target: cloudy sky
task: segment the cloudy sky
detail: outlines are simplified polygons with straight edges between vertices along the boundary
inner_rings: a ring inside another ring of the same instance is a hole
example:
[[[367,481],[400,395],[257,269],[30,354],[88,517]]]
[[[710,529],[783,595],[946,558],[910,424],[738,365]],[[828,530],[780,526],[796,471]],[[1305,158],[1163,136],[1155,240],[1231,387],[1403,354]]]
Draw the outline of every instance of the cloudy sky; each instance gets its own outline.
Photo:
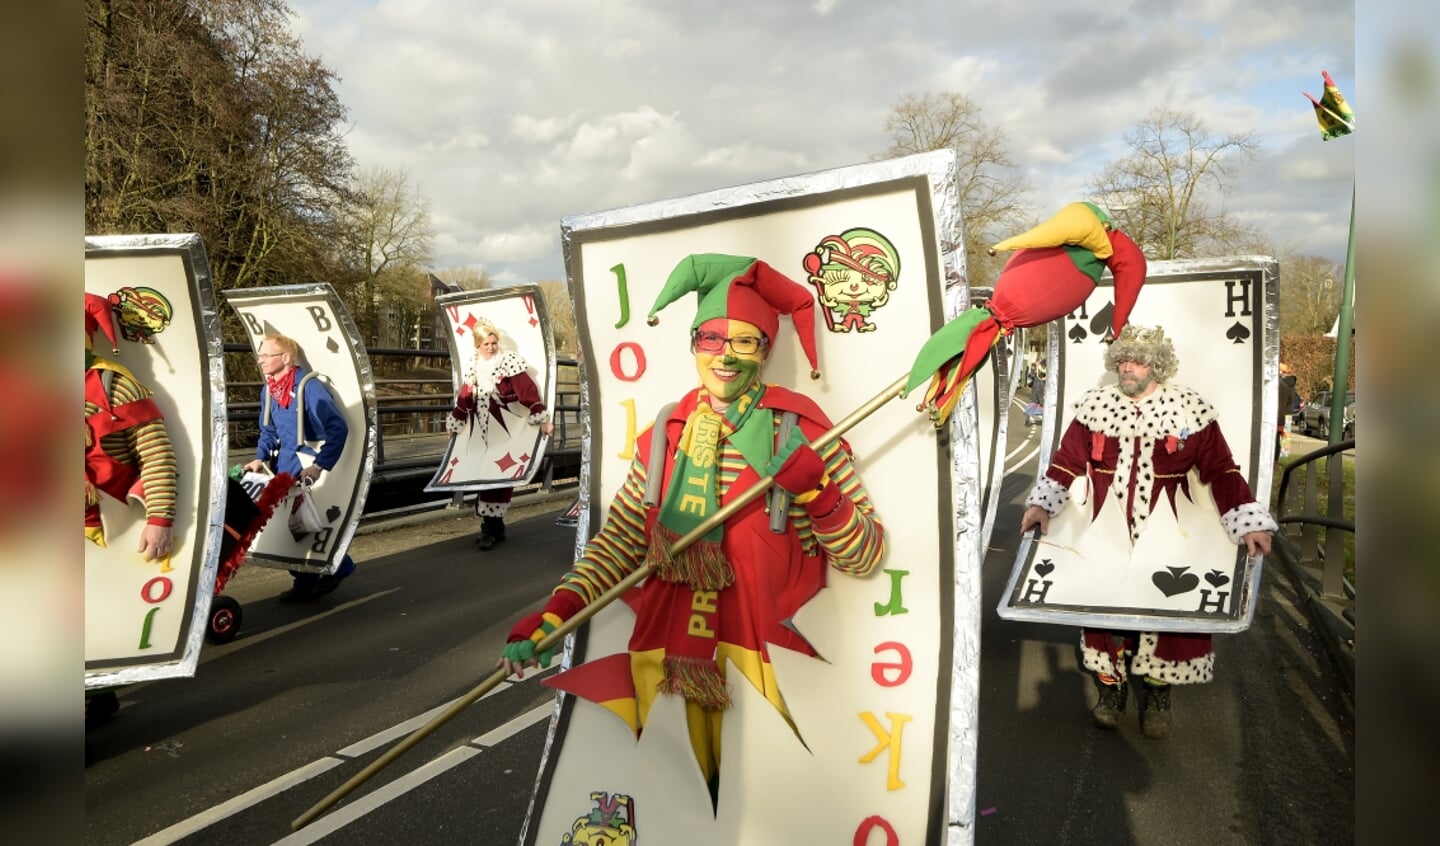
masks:
[[[434,267],[474,266],[504,284],[564,279],[560,218],[864,162],[889,147],[885,117],[903,94],[959,91],[978,103],[986,120],[1006,131],[1012,155],[1033,188],[1026,200],[1039,218],[1084,195],[1084,186],[1106,163],[1125,154],[1124,134],[1155,107],[1166,105],[1202,114],[1214,134],[1254,131],[1263,149],[1236,179],[1228,207],[1296,251],[1344,261],[1354,172],[1353,137],[1322,142],[1304,90],[1320,96],[1322,67],[1347,95],[1354,95],[1354,4],[1349,0],[1164,0],[1063,3],[1045,0],[976,4],[959,0],[704,0],[290,0],[305,48],[339,75],[338,91],[350,114],[349,145],[359,165],[403,169],[429,200],[436,231]]]

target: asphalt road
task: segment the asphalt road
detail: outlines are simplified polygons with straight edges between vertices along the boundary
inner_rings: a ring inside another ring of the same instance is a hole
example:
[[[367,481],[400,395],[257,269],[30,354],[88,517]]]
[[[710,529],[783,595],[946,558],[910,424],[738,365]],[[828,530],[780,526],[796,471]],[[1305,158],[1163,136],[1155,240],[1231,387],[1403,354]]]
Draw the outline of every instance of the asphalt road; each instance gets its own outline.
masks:
[[[514,844],[521,829],[554,697],[531,673],[468,707],[305,829],[292,834],[289,823],[486,677],[511,624],[541,602],[572,556],[574,531],[554,524],[564,500],[514,513],[508,542],[485,554],[470,545],[479,521],[455,513],[383,532],[360,534],[351,548],[360,570],[336,592],[309,605],[282,605],[276,598],[290,580],[282,571],[243,567],[225,591],[242,603],[245,619],[237,641],[205,649],[196,677],[131,686],[120,692],[122,708],[112,721],[87,732],[87,843]],[[981,844],[1320,844],[1353,842],[1353,714],[1287,583],[1267,569],[1252,629],[1217,639],[1217,678],[1212,684],[1175,690],[1172,736],[1159,741],[1142,737],[1133,703],[1119,732],[1099,732],[1088,721],[1093,689],[1076,668],[1075,629],[1000,620],[994,612],[1012,565],[1023,496],[1033,477],[1039,431],[1012,413],[1012,447],[995,532],[984,565],[975,843]]]

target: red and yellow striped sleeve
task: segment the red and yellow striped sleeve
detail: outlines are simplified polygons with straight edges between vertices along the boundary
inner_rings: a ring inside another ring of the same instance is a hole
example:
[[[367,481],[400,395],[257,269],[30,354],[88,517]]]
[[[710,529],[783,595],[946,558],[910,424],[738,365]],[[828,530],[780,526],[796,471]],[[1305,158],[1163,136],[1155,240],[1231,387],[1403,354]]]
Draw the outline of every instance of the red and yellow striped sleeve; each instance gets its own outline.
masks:
[[[601,529],[586,545],[574,568],[564,576],[556,590],[569,589],[580,595],[587,605],[640,566],[646,556],[645,519],[643,496],[646,479],[646,470],[638,455],[632,462],[625,481],[613,500]]]
[[[884,551],[884,530],[850,457],[836,440],[819,450],[830,477],[840,490],[841,496],[832,513],[812,517],[804,506],[792,505],[791,516],[803,545],[817,543],[824,551],[831,567],[847,575],[863,576],[872,572],[879,563]]]

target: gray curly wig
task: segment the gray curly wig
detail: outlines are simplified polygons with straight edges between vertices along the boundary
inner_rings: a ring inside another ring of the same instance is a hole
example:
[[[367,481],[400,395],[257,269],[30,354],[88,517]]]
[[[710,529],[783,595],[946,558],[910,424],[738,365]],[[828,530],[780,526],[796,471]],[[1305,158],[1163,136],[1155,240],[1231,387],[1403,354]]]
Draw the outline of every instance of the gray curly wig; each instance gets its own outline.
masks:
[[[1125,327],[1118,338],[1106,349],[1104,360],[1107,370],[1115,371],[1119,361],[1132,360],[1150,366],[1152,379],[1160,383],[1168,382],[1178,370],[1178,359],[1172,342],[1165,335],[1162,327],[1144,327],[1131,324]]]

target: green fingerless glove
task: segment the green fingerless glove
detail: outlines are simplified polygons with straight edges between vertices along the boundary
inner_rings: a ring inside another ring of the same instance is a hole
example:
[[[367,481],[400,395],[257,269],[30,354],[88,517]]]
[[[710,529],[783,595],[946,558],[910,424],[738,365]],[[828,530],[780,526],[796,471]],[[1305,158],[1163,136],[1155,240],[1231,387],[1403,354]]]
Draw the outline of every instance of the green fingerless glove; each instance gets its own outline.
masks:
[[[522,666],[534,658],[534,642],[527,639],[506,644],[502,649],[502,657],[509,662]]]
[[[563,620],[557,615],[549,611],[538,616],[538,623],[527,637],[507,643],[502,649],[502,656],[511,662],[523,664],[537,658],[541,668],[548,668],[551,662],[554,650],[553,646],[541,652],[535,652],[538,642],[557,628]]]

